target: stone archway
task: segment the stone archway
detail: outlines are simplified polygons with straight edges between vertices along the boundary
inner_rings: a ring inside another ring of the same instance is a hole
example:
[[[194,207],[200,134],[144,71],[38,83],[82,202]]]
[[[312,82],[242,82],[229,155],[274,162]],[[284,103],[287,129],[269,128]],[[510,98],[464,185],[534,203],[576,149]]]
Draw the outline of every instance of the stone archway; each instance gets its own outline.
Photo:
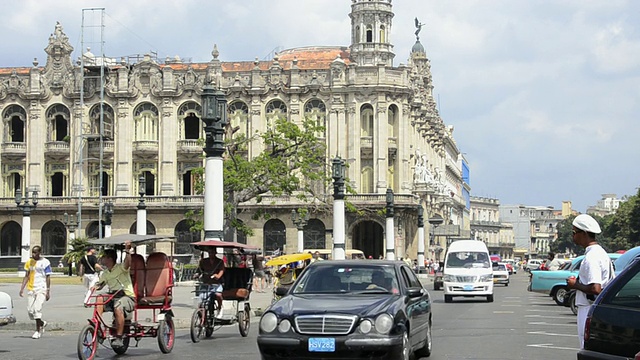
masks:
[[[365,253],[365,258],[373,257],[375,259],[379,258],[382,254],[383,257],[385,252],[384,245],[384,229],[382,225],[375,221],[371,220],[364,220],[354,225],[351,231],[352,235],[352,248],[361,250]]]

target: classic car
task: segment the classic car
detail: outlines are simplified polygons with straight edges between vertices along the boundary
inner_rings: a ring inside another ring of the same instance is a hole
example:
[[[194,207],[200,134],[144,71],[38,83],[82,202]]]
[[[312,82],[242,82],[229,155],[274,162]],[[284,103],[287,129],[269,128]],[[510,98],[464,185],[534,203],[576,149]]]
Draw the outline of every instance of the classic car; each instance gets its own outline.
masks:
[[[414,354],[420,357],[430,356],[432,346],[431,324],[432,320],[430,295],[407,264],[399,261],[328,260],[310,264],[289,290],[279,288],[275,291],[283,297],[268,308],[260,319],[257,342],[262,359],[355,359],[360,358],[409,360]]]
[[[640,355],[640,258],[636,257],[626,268],[619,273],[615,279],[608,284],[596,299],[590,309],[586,319],[584,339],[584,348],[578,352],[577,359],[582,360],[602,359],[611,360],[639,359]]]
[[[493,280],[494,284],[502,284],[506,286],[510,285],[509,284],[509,273],[506,267],[506,264],[501,262],[499,263],[495,263],[495,261],[492,265],[493,269]]]
[[[554,271],[542,270],[534,270],[530,272],[530,279],[528,287],[528,291],[541,293],[550,295],[558,305],[563,306],[564,304],[564,298],[568,291],[566,284],[566,279],[570,276],[577,276],[584,256],[579,256],[572,260],[571,265],[567,270],[558,270]],[[609,256],[613,262],[621,255],[611,253]]]

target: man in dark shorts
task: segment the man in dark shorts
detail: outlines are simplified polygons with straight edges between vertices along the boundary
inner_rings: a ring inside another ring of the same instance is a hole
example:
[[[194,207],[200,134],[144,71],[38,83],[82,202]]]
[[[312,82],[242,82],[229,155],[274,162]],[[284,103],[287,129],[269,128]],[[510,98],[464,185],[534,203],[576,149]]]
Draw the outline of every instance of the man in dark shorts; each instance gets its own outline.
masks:
[[[91,294],[91,288],[97,284],[99,276],[99,271],[103,270],[102,266],[98,262],[97,258],[95,255],[96,249],[90,245],[87,249],[87,253],[80,259],[80,265],[79,274],[82,278],[83,284],[87,289],[83,303],[87,303],[88,298]]]

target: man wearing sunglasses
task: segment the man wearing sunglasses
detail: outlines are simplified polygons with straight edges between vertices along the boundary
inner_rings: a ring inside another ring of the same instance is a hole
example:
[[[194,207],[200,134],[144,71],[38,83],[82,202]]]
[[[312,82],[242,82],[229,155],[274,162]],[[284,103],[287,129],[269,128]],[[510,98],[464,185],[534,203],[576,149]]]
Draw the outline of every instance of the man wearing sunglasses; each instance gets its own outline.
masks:
[[[596,234],[602,233],[600,227],[597,221],[592,217],[586,214],[581,214],[576,217],[573,222],[573,242],[577,245],[581,246],[585,248],[585,256],[580,266],[578,278],[573,277],[567,278],[567,284],[570,289],[577,289],[575,302],[578,309],[577,320],[580,349],[583,349],[585,323],[590,306],[592,302],[595,298],[610,281],[614,276],[614,271],[612,263],[605,250],[596,242]]]

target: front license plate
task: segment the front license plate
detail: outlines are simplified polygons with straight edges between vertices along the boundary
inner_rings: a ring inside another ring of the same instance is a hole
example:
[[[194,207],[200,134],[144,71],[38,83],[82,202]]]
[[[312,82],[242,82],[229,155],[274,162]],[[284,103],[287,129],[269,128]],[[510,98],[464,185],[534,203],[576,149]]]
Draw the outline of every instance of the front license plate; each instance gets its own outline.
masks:
[[[335,352],[335,338],[309,338],[308,343],[308,352]]]
[[[472,291],[474,288],[474,286],[472,285],[464,285],[463,288],[464,291]]]

